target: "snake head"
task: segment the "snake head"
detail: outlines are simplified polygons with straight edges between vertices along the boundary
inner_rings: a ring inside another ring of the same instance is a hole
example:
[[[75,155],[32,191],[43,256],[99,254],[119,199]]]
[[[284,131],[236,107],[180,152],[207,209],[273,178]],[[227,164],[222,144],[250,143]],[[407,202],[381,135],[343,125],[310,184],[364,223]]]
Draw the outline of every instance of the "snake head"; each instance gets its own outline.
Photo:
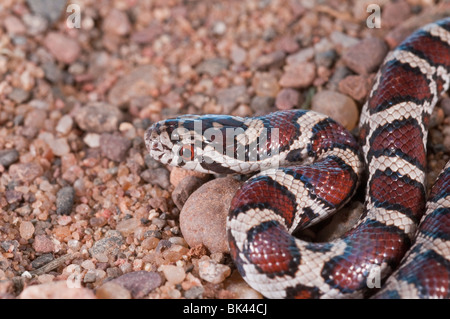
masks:
[[[186,136],[187,130],[182,127],[177,119],[167,120],[158,122],[154,124],[149,128],[147,130],[145,134],[145,140],[146,146],[152,158],[164,164],[175,166],[179,166],[183,161],[190,160],[190,155],[188,159],[185,149],[190,149],[190,143],[186,143],[187,141]]]

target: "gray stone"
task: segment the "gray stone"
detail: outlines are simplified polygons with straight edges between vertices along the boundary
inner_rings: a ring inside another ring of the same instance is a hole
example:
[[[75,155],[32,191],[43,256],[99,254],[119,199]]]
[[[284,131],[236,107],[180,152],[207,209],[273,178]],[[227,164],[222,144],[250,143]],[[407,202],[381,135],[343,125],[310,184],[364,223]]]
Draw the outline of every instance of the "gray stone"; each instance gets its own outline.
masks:
[[[60,17],[62,13],[66,8],[67,0],[26,0],[27,3],[32,12],[45,18],[52,23],[57,21]]]
[[[19,159],[19,153],[17,150],[13,149],[8,149],[4,150],[0,150],[0,165],[1,165],[6,168],[8,167]]]
[[[67,186],[60,189],[57,194],[56,200],[57,214],[64,215],[69,215],[71,212],[73,205],[75,195],[75,191],[73,187],[69,186]]]

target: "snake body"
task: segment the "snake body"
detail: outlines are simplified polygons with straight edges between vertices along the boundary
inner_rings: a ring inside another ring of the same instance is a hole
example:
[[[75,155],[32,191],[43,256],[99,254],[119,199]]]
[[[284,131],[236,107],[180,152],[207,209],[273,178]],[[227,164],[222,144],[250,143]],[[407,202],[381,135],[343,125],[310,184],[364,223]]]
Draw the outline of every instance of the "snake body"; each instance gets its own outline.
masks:
[[[244,174],[259,172],[244,183],[233,198],[227,222],[227,230],[231,255],[240,273],[247,283],[268,298],[359,298],[373,296],[380,298],[450,298],[450,163],[444,168],[427,201],[425,182],[427,128],[431,113],[441,93],[448,89],[450,78],[450,18],[424,26],[411,35],[386,57],[375,79],[369,98],[362,109],[359,126],[361,149],[351,134],[332,119],[312,111],[296,110],[275,112],[261,117],[245,118],[222,115],[190,115],[156,123],[146,131],[145,141],[151,156],[163,163],[209,173]],[[362,217],[356,225],[339,239],[322,243],[302,241],[291,235],[294,231],[314,224],[340,208],[351,198],[360,183],[365,168],[367,178],[366,197]]]

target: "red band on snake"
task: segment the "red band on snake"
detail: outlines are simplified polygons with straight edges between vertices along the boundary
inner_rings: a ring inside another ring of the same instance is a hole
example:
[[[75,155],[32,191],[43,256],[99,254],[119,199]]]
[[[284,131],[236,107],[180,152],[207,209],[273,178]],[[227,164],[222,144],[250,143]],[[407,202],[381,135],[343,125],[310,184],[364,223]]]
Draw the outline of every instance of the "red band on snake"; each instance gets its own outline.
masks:
[[[431,192],[427,204],[425,182],[427,129],[430,115],[442,92],[448,90],[450,78],[450,17],[423,27],[411,35],[386,57],[375,79],[373,88],[362,110],[359,126],[361,149],[351,134],[334,121],[321,114],[302,110],[282,111],[255,118],[244,118],[221,115],[185,116],[156,123],[146,131],[145,141],[151,156],[163,163],[210,173],[245,174],[256,172],[237,192],[231,204],[227,227],[231,255],[240,273],[250,286],[269,298],[357,298],[374,296],[380,298],[450,298],[450,162],[444,169]],[[300,240],[290,235],[293,231],[317,223],[346,204],[357,189],[365,168],[368,178],[363,216],[358,223],[341,238],[325,243],[313,243]],[[377,280],[384,285],[379,290]]]

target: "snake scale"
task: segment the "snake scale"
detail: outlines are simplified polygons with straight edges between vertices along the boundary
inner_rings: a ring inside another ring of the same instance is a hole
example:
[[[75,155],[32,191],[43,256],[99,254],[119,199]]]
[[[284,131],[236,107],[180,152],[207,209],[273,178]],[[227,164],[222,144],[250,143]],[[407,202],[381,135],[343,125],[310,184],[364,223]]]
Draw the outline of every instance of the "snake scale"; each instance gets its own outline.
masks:
[[[250,286],[269,298],[450,298],[450,162],[443,170],[427,198],[425,185],[427,128],[431,113],[441,94],[449,88],[450,54],[450,17],[427,25],[413,33],[386,57],[375,78],[372,90],[361,112],[359,144],[353,136],[332,119],[312,111],[300,110],[281,111],[258,117],[244,118],[225,115],[187,115],[153,124],[146,132],[145,141],[151,156],[162,163],[208,173],[231,174],[255,174],[244,183],[232,200],[227,223],[230,252],[237,269]],[[363,173],[368,178],[363,213],[358,223],[340,238],[329,242],[307,242],[291,236],[294,231],[314,224],[333,213],[348,202],[362,181]]]

